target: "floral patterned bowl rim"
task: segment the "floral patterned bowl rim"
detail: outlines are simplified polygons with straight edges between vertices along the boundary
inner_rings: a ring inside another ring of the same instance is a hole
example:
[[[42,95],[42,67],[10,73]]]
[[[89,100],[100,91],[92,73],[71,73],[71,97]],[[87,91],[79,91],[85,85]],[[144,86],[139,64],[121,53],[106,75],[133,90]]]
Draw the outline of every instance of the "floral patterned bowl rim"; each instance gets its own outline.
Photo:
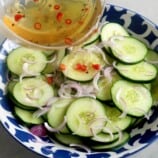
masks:
[[[43,138],[40,138],[30,133],[28,129],[19,124],[12,114],[10,106],[10,102],[6,96],[5,89],[5,85],[7,81],[7,69],[5,61],[7,55],[9,51],[17,47],[17,45],[6,39],[0,47],[0,115],[1,123],[10,134],[18,141],[30,150],[31,150],[43,156],[50,158],[60,158],[58,157],[67,158],[98,158],[119,157],[123,157],[134,154],[134,153],[139,151],[143,149],[149,145],[158,138],[158,117],[157,115],[158,109],[155,107],[150,118],[150,119],[145,121],[140,125],[132,130],[131,134],[131,138],[128,143],[121,148],[117,150],[113,151],[101,152],[95,152],[87,153],[78,151],[74,149],[63,146],[54,142],[47,137]],[[115,5],[107,4],[106,9],[102,18],[102,22],[108,21],[109,22],[116,22],[124,26],[132,35],[146,43],[151,48],[158,51],[158,39],[157,41],[158,33],[158,27],[152,22],[148,19],[133,11]]]

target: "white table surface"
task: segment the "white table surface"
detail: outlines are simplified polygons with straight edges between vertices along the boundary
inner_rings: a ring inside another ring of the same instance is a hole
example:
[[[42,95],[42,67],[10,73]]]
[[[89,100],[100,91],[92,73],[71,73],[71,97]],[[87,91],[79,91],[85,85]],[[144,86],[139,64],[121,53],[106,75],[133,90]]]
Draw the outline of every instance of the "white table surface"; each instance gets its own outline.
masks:
[[[38,155],[34,153],[33,153],[21,145],[17,142],[5,131],[1,125],[0,126],[0,158],[41,158],[43,157]],[[109,3],[125,7],[126,8],[133,10],[141,14],[154,22],[158,24],[158,1],[156,0],[107,0],[107,3]],[[130,157],[131,158],[158,158],[158,141],[154,143],[147,148],[137,153]],[[1,41],[5,38],[0,35],[0,41]]]

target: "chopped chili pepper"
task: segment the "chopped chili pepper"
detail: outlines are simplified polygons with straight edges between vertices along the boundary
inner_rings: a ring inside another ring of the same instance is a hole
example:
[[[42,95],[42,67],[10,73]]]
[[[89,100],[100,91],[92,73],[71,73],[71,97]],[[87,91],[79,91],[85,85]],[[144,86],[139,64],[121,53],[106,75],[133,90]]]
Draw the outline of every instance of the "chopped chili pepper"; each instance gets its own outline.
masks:
[[[61,21],[63,17],[63,13],[62,12],[58,12],[56,16],[57,21],[60,22]]]
[[[59,68],[61,71],[65,71],[66,69],[66,65],[62,64],[60,64]]]
[[[100,65],[98,64],[94,64],[93,63],[92,68],[96,70],[100,70]]]
[[[72,20],[70,19],[66,19],[65,22],[67,24],[71,24],[72,22]]]
[[[34,24],[34,28],[38,30],[40,30],[42,27],[41,23],[38,23],[38,22]]]
[[[60,5],[56,4],[55,6],[54,4],[54,9],[57,10],[59,10],[60,9]]]
[[[72,45],[73,41],[72,39],[67,37],[66,39],[65,37],[65,44],[70,45]]]
[[[14,20],[17,22],[23,18],[25,16],[21,14],[17,14],[14,16]]]
[[[78,63],[77,65],[76,63],[75,70],[86,72],[87,70],[87,66],[83,64]]]
[[[46,80],[48,84],[52,84],[53,82],[53,77],[52,76],[48,76],[47,75]]]

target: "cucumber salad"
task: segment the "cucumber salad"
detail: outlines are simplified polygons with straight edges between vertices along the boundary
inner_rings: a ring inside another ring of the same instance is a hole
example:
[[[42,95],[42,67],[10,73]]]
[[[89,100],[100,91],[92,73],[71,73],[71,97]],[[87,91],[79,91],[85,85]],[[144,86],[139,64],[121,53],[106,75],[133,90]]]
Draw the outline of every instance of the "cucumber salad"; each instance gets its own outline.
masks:
[[[135,38],[131,35],[120,25],[116,23],[106,23],[85,42],[79,46],[66,49],[51,51],[36,50],[20,46],[10,52],[6,60],[7,66],[9,71],[8,75],[7,94],[9,98],[13,103],[13,112],[17,119],[34,134],[40,137],[49,136],[54,140],[69,147],[76,148],[86,152],[93,150],[113,150],[120,147],[130,139],[130,131],[143,119],[149,119],[153,105],[158,104],[158,94],[157,90],[158,80],[157,74],[158,70],[158,54],[154,51],[148,48],[146,44]]]

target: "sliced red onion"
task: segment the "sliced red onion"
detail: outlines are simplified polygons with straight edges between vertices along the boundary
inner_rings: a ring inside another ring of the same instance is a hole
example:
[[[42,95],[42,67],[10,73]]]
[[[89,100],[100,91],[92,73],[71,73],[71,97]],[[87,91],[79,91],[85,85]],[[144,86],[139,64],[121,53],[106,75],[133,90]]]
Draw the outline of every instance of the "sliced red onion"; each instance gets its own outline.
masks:
[[[22,68],[23,70],[23,75],[27,75],[25,76],[29,75],[36,76],[40,75],[40,73],[35,73],[29,70],[29,68],[30,64],[26,63],[24,63]]]
[[[103,72],[104,77],[106,77],[111,83],[112,79],[112,74],[111,74],[114,68],[112,67],[108,67],[104,69]]]
[[[89,124],[90,126],[97,121],[109,122],[110,120],[105,116],[103,117],[99,117],[92,120]],[[95,109],[94,110],[95,112]]]
[[[103,41],[96,46],[100,48],[109,47],[113,47],[114,44],[109,40],[107,41]]]
[[[126,103],[123,98],[119,99],[121,100],[123,108],[122,114],[118,117],[120,118],[125,118],[127,115],[128,114],[127,109]]]
[[[135,111],[143,113],[145,118],[148,120],[150,119],[150,115],[146,113],[147,112],[140,108],[135,108],[132,110],[136,110]]]
[[[120,118],[125,118],[127,115],[128,114],[127,109],[126,103],[124,99],[122,98],[120,98],[120,100],[122,103],[123,108],[122,113],[119,117]]]
[[[90,85],[86,84],[88,85],[77,83],[79,82],[70,81],[66,81],[66,82],[62,84],[58,92],[59,92],[58,94],[61,98],[65,98],[67,99],[72,98],[85,97],[85,96],[89,97],[96,98],[96,90],[93,85]],[[76,93],[74,94],[71,93],[74,88],[76,91]]]
[[[104,127],[104,131],[110,135],[111,137],[112,140],[114,137],[114,135],[110,129],[106,127]]]
[[[119,127],[113,125],[111,121],[109,121],[109,122],[112,127],[112,128],[116,129],[117,133],[118,131],[119,136],[119,140],[117,141],[121,141],[122,139],[122,132]]]
[[[30,76],[38,76],[41,74],[39,73],[33,73],[33,72],[28,70],[29,64],[28,63],[24,63],[22,69],[23,69],[23,73],[21,74],[19,79],[21,83],[23,81],[21,80],[25,77]]]
[[[36,61],[32,61],[24,57],[22,60],[26,63],[29,64],[36,64],[38,62]]]
[[[32,103],[32,100],[30,98],[26,97],[25,96],[24,100],[29,103]]]
[[[119,139],[118,141],[119,143],[122,139],[123,135],[121,130],[119,129],[121,128],[115,127],[113,125],[113,129],[114,127],[117,131],[119,135]]]
[[[48,63],[52,63],[56,61],[57,57],[56,53],[51,60],[45,62]]]
[[[22,69],[23,69],[23,73],[27,75],[33,74],[32,73],[32,72],[28,70],[30,65],[31,64],[25,63],[24,62]]]
[[[51,107],[48,106],[46,107],[41,108],[34,112],[33,116],[37,118],[38,118],[45,114],[49,111]]]
[[[44,124],[45,128],[50,132],[59,132],[66,126],[67,120],[65,115],[63,122],[58,126],[59,127],[54,128],[50,126],[49,125],[46,121]]]
[[[96,137],[97,132],[96,134],[95,130],[99,130],[97,129],[102,130],[103,129],[103,125],[97,126],[94,127],[93,124],[94,123],[97,121],[100,121],[98,122],[102,121],[104,122],[102,123],[107,122],[109,121],[107,117],[103,117],[99,118],[96,118],[92,120],[89,124],[90,130],[93,136]]]
[[[123,110],[122,114],[118,117],[120,118],[125,118],[127,115],[127,111]]]
[[[108,60],[105,55],[105,54],[99,46],[100,45],[96,46],[98,45],[95,45],[91,47],[93,53],[99,53],[102,57],[102,58],[105,62],[106,64],[110,65],[109,61]],[[89,49],[89,48],[88,47],[88,49]]]
[[[117,62],[115,60],[112,64],[112,65],[116,70],[117,68]]]
[[[54,103],[60,99],[57,97],[53,97],[49,99],[44,107],[39,107],[39,109],[38,110],[34,112],[34,117],[38,117],[37,118],[47,113],[53,105],[53,103]]]
[[[41,137],[47,136],[47,131],[45,127],[43,126],[45,125],[35,125],[37,126],[32,126],[34,127],[30,128],[30,132],[35,135]]]
[[[119,101],[120,101],[120,95],[122,91],[122,89],[120,87],[119,89],[116,96],[116,100]]]
[[[73,147],[79,148],[84,150],[88,153],[92,152],[91,151],[87,146],[80,144],[71,144],[68,146]]]
[[[78,84],[74,82],[75,83],[63,84],[62,83],[60,90],[59,88],[58,95],[62,98],[68,98],[77,97],[81,96],[82,92],[81,86]],[[74,94],[71,94],[71,93],[74,88],[76,90],[76,94],[72,95]]]
[[[21,74],[19,78],[19,82],[21,83],[23,79],[25,76],[26,75]]]
[[[98,91],[99,90],[98,83],[99,80],[101,76],[100,72],[98,72],[95,76],[93,80],[93,84],[94,88]]]
[[[41,96],[38,92],[38,90],[34,90],[34,92],[31,96],[29,93],[26,93],[27,98],[29,98],[31,100],[38,100]]]
[[[49,99],[46,104],[47,107],[52,106],[52,104],[59,100],[59,98],[57,97],[53,97]]]

